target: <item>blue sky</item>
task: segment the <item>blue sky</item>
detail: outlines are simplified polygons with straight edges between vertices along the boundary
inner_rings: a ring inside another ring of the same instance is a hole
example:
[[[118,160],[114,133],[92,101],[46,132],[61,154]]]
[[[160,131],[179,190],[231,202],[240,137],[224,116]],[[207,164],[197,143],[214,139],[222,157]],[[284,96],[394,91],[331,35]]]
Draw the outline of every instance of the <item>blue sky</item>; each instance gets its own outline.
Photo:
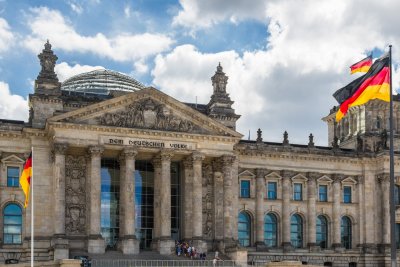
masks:
[[[396,28],[400,21],[395,11],[400,9],[400,4],[393,0],[379,1],[317,1],[277,0],[271,1],[253,0],[175,0],[107,1],[103,0],[29,1],[0,0],[0,118],[28,120],[27,95],[33,92],[33,84],[40,67],[37,56],[48,38],[58,58],[56,70],[61,81],[73,75],[101,67],[125,73],[148,85],[152,85],[181,101],[194,102],[196,98],[202,103],[208,103],[212,90],[210,79],[219,61],[229,77],[228,89],[237,111],[242,116],[238,123],[238,130],[247,136],[249,129],[253,140],[259,127],[264,131],[264,140],[281,142],[283,131],[288,130],[290,142],[307,143],[309,134],[314,133],[316,144],[327,145],[327,127],[321,120],[335,103],[332,93],[355,77],[349,75],[348,66],[365,56],[369,51],[374,50],[376,58],[391,42],[394,46],[394,61],[396,69],[394,76],[394,86],[398,89],[399,77],[397,70],[399,34]]]

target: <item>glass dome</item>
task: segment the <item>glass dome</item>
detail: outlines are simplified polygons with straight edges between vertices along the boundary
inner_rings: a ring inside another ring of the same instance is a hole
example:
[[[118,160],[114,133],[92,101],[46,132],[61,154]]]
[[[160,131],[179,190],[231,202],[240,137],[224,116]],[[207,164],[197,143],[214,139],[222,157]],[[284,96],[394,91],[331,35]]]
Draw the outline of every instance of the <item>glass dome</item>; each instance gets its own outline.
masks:
[[[107,95],[114,91],[118,91],[133,92],[145,88],[143,84],[132,78],[124,74],[114,71],[101,69],[76,75],[64,81],[61,85],[61,90],[75,92],[79,92],[100,94]]]

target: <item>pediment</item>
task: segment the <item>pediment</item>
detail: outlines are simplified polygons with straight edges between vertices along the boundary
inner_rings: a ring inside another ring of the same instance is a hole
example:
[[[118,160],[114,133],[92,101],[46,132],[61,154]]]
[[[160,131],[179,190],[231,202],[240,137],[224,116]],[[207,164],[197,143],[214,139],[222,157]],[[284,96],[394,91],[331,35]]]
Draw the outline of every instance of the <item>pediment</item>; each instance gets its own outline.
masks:
[[[254,178],[256,175],[251,172],[252,171],[246,170],[239,174],[239,177],[247,177]]]
[[[330,184],[334,181],[332,179],[325,175],[317,179],[318,183],[323,183]]]
[[[344,185],[345,184],[351,185],[352,183],[353,185],[357,184],[357,181],[354,179],[350,177],[344,179],[340,182]]]
[[[241,134],[217,122],[203,114],[154,88],[149,87],[141,90],[107,100],[82,108],[52,117],[47,121],[52,122],[62,122],[93,125],[116,127],[142,129],[148,129],[160,131],[183,132],[187,133],[213,135],[220,135],[241,138]]]
[[[299,174],[295,175],[295,176],[291,178],[292,182],[296,182],[303,183],[307,182],[308,180],[306,177],[300,174]]]
[[[266,179],[268,179],[281,180],[282,178],[279,174],[275,172],[272,172],[265,176]]]
[[[12,163],[21,164],[25,163],[25,160],[24,160],[19,157],[15,155],[10,155],[0,160],[4,163]]]

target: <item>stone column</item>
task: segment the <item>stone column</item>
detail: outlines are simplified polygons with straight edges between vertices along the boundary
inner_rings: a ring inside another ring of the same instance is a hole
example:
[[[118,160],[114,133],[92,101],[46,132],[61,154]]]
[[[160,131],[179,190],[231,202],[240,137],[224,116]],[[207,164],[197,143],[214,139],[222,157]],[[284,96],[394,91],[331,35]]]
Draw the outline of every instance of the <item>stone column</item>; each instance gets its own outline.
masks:
[[[159,244],[160,234],[161,220],[160,205],[161,179],[161,159],[159,155],[152,160],[152,162],[154,169],[154,205],[153,203],[154,209],[153,214],[154,222],[153,233],[153,237],[151,245],[152,249],[155,250],[159,251]]]
[[[67,258],[69,257],[68,241],[65,237],[65,174],[65,155],[68,145],[63,143],[54,143],[54,192],[54,235],[53,239],[54,255],[55,260]]]
[[[238,175],[239,171],[239,160],[237,155],[235,155],[235,159],[232,166],[232,174],[233,194],[233,205],[232,203],[233,211],[233,217],[232,215],[233,221],[233,238],[238,245],[238,217],[239,197],[239,179]]]
[[[285,251],[289,251],[293,249],[293,248],[290,241],[290,210],[291,188],[291,184],[290,175],[286,173],[283,174],[282,185],[282,246],[284,250]]]
[[[264,201],[266,189],[265,183],[264,170],[262,169],[257,169],[256,184],[256,209],[255,207],[256,213],[256,244],[257,248],[260,248],[265,247],[264,240]]]
[[[139,240],[136,239],[135,232],[135,178],[134,174],[135,170],[135,158],[137,154],[137,150],[133,147],[126,147],[123,151],[123,157],[125,161],[124,168],[124,173],[121,172],[120,187],[120,212],[121,210],[120,219],[121,230],[120,234],[122,249],[123,254],[139,254]]]
[[[381,177],[381,181],[382,203],[382,245],[387,246],[390,244],[390,204],[389,206],[390,198],[390,182],[389,178],[386,174],[385,176]]]
[[[235,159],[235,157],[231,155],[225,155],[221,157],[222,162],[223,182],[224,195],[223,202],[224,231],[224,244],[225,248],[230,247],[236,245],[233,239],[233,231],[232,233],[233,228],[232,224],[234,223],[233,217],[233,206],[232,208],[233,201],[232,178],[232,165]]]
[[[184,178],[182,191],[183,195],[183,202],[182,200],[183,208],[183,222],[182,226],[183,230],[183,239],[188,240],[192,239],[192,222],[193,216],[192,212],[193,212],[192,206],[193,184],[193,160],[189,157],[183,161],[183,168]]]
[[[332,234],[333,232],[332,239],[332,247],[335,248],[340,248],[341,246],[341,222],[340,213],[341,197],[340,199],[341,193],[341,186],[340,181],[337,176],[335,179],[333,183],[333,192],[332,223]]]
[[[193,236],[193,243],[194,247],[202,251],[206,251],[206,244],[203,240],[202,228],[203,224],[203,218],[202,213],[203,215],[202,194],[202,181],[203,177],[202,172],[202,162],[204,159],[204,155],[198,152],[194,152],[192,155],[193,165],[193,187],[192,202],[193,220],[192,222],[193,228],[192,232]]]
[[[307,205],[308,223],[308,247],[311,249],[316,246],[316,182],[314,178],[310,177],[309,176],[308,185],[308,201]]]
[[[101,146],[91,146],[88,151],[91,156],[90,167],[91,172],[90,175],[90,185],[91,189],[90,196],[90,222],[88,244],[88,253],[101,254],[105,253],[105,243],[100,231],[101,229],[100,221],[101,217],[101,155],[105,149]]]
[[[168,150],[160,152],[161,164],[160,194],[160,237],[159,250],[160,254],[164,255],[168,255],[172,253],[174,249],[174,242],[171,238],[171,159],[173,154]]]

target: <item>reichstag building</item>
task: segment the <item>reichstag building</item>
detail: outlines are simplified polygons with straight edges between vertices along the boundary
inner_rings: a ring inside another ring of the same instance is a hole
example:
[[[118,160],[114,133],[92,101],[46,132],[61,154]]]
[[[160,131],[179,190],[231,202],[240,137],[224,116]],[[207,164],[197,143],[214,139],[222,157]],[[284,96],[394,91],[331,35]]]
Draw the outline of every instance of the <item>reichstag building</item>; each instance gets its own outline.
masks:
[[[19,253],[21,261],[29,261],[31,204],[24,210],[24,196],[19,184],[19,177],[26,159],[33,149],[33,175],[35,211],[35,259],[43,261],[68,258],[76,251],[94,256],[113,250],[125,255],[141,253],[149,249],[164,255],[174,253],[175,240],[186,240],[202,251],[218,251],[235,260],[244,259],[250,263],[286,260],[299,260],[304,263],[331,266],[390,266],[389,187],[389,159],[387,137],[389,104],[374,100],[363,106],[351,108],[348,115],[339,124],[335,123],[335,107],[322,119],[327,124],[329,147],[315,146],[311,134],[308,144],[291,144],[286,132],[280,143],[265,142],[260,130],[256,140],[242,140],[243,135],[234,129],[239,116],[232,107],[233,101],[229,96],[228,77],[219,64],[210,82],[210,100],[208,104],[184,103],[152,87],[148,87],[128,76],[109,70],[97,70],[77,75],[60,83],[54,71],[57,58],[48,42],[39,56],[41,69],[35,82],[33,93],[29,95],[29,122],[0,119],[0,263],[7,253]],[[396,141],[400,133],[400,100],[395,101]],[[396,210],[396,221],[400,223],[400,211]],[[398,160],[394,169],[399,170]],[[399,204],[399,193],[395,199]]]

